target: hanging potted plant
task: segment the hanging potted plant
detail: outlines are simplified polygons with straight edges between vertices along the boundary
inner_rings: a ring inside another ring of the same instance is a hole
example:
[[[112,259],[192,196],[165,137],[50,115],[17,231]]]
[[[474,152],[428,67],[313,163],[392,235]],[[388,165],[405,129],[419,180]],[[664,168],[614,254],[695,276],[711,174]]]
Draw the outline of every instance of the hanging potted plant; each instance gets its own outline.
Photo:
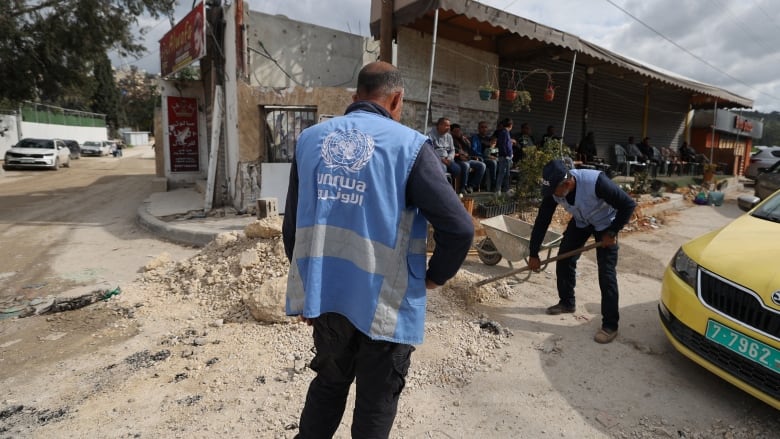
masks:
[[[493,89],[490,96],[490,99],[495,100],[499,99],[500,95],[500,90],[498,89]]]
[[[512,111],[517,112],[522,110],[531,111],[530,104],[532,99],[529,91],[522,89],[517,92],[517,97],[513,102]]]
[[[518,86],[517,82],[515,78],[515,72],[513,69],[507,85],[507,88],[502,91],[501,95],[502,99],[512,102],[516,100],[518,95],[518,91],[517,90]]]
[[[485,100],[486,101],[490,99],[494,89],[490,84],[481,85],[478,91],[481,100]]]
[[[548,81],[547,86],[544,93],[544,100],[548,102],[550,102],[554,100],[556,86],[554,86],[554,84],[549,74],[548,75]]]

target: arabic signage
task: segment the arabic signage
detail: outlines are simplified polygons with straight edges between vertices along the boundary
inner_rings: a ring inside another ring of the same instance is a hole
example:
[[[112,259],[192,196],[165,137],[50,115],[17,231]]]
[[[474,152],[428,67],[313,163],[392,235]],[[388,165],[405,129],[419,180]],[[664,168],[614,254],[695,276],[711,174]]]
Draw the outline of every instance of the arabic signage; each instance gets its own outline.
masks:
[[[734,127],[740,131],[750,133],[753,128],[753,123],[749,120],[739,116],[735,116],[735,123]]]
[[[191,98],[168,96],[167,101],[168,135],[171,172],[199,172],[198,124],[197,99]]]
[[[206,52],[206,39],[205,6],[202,1],[186,16],[179,22],[159,41],[160,47],[161,75],[165,77],[177,72],[197,60],[205,56]]]

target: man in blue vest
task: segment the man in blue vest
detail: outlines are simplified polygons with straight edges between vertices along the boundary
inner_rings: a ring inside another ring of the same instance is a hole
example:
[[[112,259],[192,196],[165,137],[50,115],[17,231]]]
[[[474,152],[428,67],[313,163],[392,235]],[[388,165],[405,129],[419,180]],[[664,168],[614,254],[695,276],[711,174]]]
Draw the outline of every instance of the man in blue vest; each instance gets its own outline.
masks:
[[[603,244],[597,248],[598,275],[601,298],[602,325],[593,339],[599,343],[609,343],[617,336],[619,315],[616,267],[618,258],[617,234],[629,220],[636,206],[636,202],[600,170],[570,169],[560,160],[553,160],[546,164],[542,173],[542,201],[533,228],[529,245],[529,267],[534,270],[540,269],[539,250],[556,208],[560,205],[572,215],[563,236],[559,249],[559,254],[582,248],[591,235]],[[547,314],[555,315],[576,312],[575,300],[576,268],[579,255],[556,261],[556,273],[559,302],[546,310]]]
[[[472,220],[447,182],[441,164],[426,136],[399,123],[403,104],[403,80],[397,68],[383,61],[367,64],[359,73],[356,94],[344,115],[310,127],[300,134],[292,166],[283,225],[283,243],[290,262],[285,312],[312,325],[316,354],[310,365],[317,375],[310,384],[301,418],[298,438],[330,438],[336,432],[344,411],[351,383],[357,381],[356,400],[351,431],[352,438],[388,438],[415,345],[423,341],[427,289],[437,288],[457,273],[469,250],[474,232]],[[427,220],[433,226],[436,247],[426,267]]]

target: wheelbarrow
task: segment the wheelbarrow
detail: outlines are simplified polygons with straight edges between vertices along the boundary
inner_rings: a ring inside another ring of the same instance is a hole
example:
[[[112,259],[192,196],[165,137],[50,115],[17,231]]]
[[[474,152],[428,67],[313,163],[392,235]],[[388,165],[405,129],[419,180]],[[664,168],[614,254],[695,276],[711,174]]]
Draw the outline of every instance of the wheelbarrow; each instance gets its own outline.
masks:
[[[481,261],[487,265],[496,265],[503,257],[507,260],[511,269],[513,262],[523,261],[528,262],[530,239],[533,225],[514,217],[506,215],[500,215],[491,218],[485,219],[480,222],[485,231],[487,236],[475,246]],[[560,245],[563,235],[549,230],[545,234],[540,251],[548,250],[545,259],[549,259],[552,249]],[[546,269],[546,265],[540,269]]]

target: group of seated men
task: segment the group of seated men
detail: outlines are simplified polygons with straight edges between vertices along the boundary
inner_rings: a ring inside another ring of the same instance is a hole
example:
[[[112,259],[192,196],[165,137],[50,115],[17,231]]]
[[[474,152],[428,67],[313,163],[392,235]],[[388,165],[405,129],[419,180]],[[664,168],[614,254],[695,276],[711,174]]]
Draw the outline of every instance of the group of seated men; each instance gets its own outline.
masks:
[[[679,176],[682,173],[684,164],[695,164],[702,165],[710,162],[703,154],[698,153],[684,141],[676,151],[669,147],[665,146],[660,147],[660,149],[649,144],[650,137],[645,137],[639,145],[635,144],[633,137],[629,137],[626,147],[626,154],[631,159],[647,165],[650,172],[653,177],[657,177],[659,170],[669,176],[676,172]]]
[[[513,125],[512,119],[506,118],[501,120],[491,135],[487,121],[479,121],[477,132],[469,137],[464,134],[459,124],[450,122],[448,118],[442,116],[428,134],[435,151],[441,160],[444,171],[453,177],[456,191],[460,193],[471,193],[479,190],[508,192],[511,173],[511,169],[516,167],[523,157],[523,151],[527,148],[535,146],[535,142],[530,132],[530,126],[525,123],[521,126],[521,134],[514,139],[511,132]],[[556,138],[551,126],[543,140]]]

